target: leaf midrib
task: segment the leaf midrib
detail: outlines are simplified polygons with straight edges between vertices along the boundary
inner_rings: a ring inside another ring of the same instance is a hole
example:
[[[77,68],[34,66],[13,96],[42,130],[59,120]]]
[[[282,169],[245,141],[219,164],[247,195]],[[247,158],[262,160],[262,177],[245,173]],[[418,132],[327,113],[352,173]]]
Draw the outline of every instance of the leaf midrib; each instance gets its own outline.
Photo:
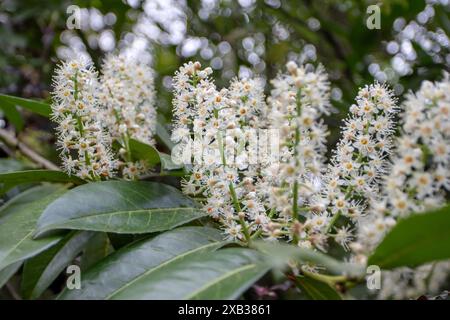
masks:
[[[108,300],[118,293],[129,287],[141,279],[159,270],[165,266],[178,261],[196,252],[216,246],[220,246],[221,242],[214,242],[185,252],[170,259],[164,262],[153,268],[152,268],[141,274],[132,280],[114,291],[103,299]],[[226,242],[222,242],[224,244]]]
[[[197,211],[201,212],[201,210],[197,208],[176,207],[174,208],[154,208],[134,210],[118,211],[106,212],[98,213],[94,213],[80,217],[75,218],[51,224],[48,225],[40,230],[40,232],[46,231],[56,226],[64,226],[65,223],[79,221],[87,219],[94,217],[105,216],[109,215],[112,216],[116,215],[125,214],[131,215],[133,214],[144,213],[153,214],[157,212],[171,211],[175,210],[188,211]]]

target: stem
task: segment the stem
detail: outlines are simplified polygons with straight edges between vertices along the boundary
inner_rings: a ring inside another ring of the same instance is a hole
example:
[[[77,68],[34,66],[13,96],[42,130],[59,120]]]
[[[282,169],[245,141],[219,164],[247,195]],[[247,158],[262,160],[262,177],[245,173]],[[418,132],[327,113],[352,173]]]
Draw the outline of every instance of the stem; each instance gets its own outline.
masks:
[[[129,143],[129,137],[128,133],[126,134],[124,134],[123,137],[124,142],[127,156],[126,155],[126,159],[129,163],[130,162],[132,161],[131,150]]]
[[[258,237],[262,232],[262,230],[260,229],[256,231],[251,237],[251,239],[254,239]]]
[[[330,222],[326,230],[326,233],[324,234],[328,234],[331,230],[333,226],[342,214],[341,210],[339,210],[333,217]],[[353,190],[353,186],[349,186],[347,190],[345,195],[345,199],[347,199],[350,195]]]
[[[298,182],[296,181],[294,182],[293,191],[293,218],[296,220],[298,220]]]
[[[330,286],[334,286],[337,283],[344,282],[348,280],[346,276],[333,276],[316,273],[309,272],[302,269],[302,273],[307,276],[313,279],[329,284]]]
[[[43,157],[33,150],[28,146],[6,130],[0,128],[0,139],[4,141],[5,144],[11,148],[17,148],[22,154],[40,167],[51,170],[60,170],[59,167]]]
[[[295,181],[293,187],[293,219],[297,221],[298,221],[299,217],[298,206],[298,186],[299,188],[297,177],[295,177]],[[298,122],[296,122],[295,135],[294,151],[294,155],[296,166],[300,165],[299,164],[298,157],[298,150],[297,150],[300,140],[300,130],[298,126]],[[301,93],[300,88],[297,93],[296,100],[296,106],[297,116],[300,117],[301,115]],[[293,234],[293,240],[297,245],[298,241],[298,236],[297,234]]]
[[[230,182],[229,185],[229,189],[235,209],[238,214],[241,212],[241,208],[232,182]],[[222,136],[221,132],[217,132],[217,138],[219,146],[220,149],[219,149],[223,166],[226,166],[226,160],[224,152],[224,148]],[[242,228],[243,232],[244,235],[248,244],[252,243],[251,242],[251,237],[247,226],[245,220],[241,217],[239,217],[239,222]],[[217,120],[218,117],[218,112],[215,108],[214,113],[214,115]]]
[[[341,215],[341,210],[339,210],[332,218],[328,226],[327,227],[325,234],[328,234],[331,230],[336,221],[338,220]]]
[[[229,185],[229,189],[232,199],[234,207],[238,214],[241,212],[241,208],[232,182],[230,182]],[[247,226],[245,220],[241,217],[239,217],[239,222],[242,227],[243,233],[245,237],[248,244],[250,244],[251,240],[251,237]]]
[[[22,300],[22,299],[15,289],[13,285],[9,282],[6,285],[6,287],[11,295],[15,300]]]

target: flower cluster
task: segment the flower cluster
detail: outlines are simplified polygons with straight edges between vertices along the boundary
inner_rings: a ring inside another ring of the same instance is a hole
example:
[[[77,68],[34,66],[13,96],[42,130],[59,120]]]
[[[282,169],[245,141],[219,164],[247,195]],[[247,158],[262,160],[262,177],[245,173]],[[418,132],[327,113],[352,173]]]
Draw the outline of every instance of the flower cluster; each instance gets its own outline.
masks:
[[[53,120],[58,123],[58,145],[60,149],[65,171],[70,174],[75,174],[85,179],[94,180],[112,177],[118,170],[124,179],[134,179],[150,170],[144,161],[135,161],[131,153],[130,144],[130,139],[135,139],[150,145],[154,145],[153,137],[156,125],[156,112],[154,105],[153,73],[150,67],[142,63],[127,59],[121,55],[117,56],[111,55],[104,62],[100,79],[94,69],[89,62],[83,59],[77,59],[62,64],[57,71],[54,80],[54,89]],[[118,156],[113,156],[112,151],[113,142],[118,144]]]
[[[328,237],[331,237],[348,251],[348,245],[352,238],[352,229],[362,216],[368,201],[378,194],[378,187],[380,179],[386,171],[387,162],[386,158],[391,152],[391,139],[394,123],[393,118],[397,110],[396,102],[391,91],[378,83],[360,89],[355,104],[350,107],[350,113],[342,129],[342,137],[337,146],[335,153],[327,170],[322,179],[322,190],[310,202],[310,207],[315,214],[306,221],[304,225],[307,231],[306,235],[315,239],[320,248],[324,249]],[[345,217],[346,222],[343,227],[337,229],[333,226],[341,216]]]
[[[270,108],[268,115],[268,122],[271,128],[278,130],[279,134],[280,154],[280,161],[262,168],[262,174],[258,186],[259,193],[271,214],[274,222],[267,232],[268,238],[279,238],[289,234],[291,227],[291,222],[298,220],[301,208],[317,190],[318,182],[325,166],[324,162],[325,158],[327,129],[321,120],[322,114],[330,114],[331,108],[329,99],[330,91],[327,75],[321,65],[315,69],[311,66],[298,66],[293,62],[288,62],[287,67],[288,73],[280,75],[271,81],[273,88],[268,101]],[[293,237],[295,241],[299,241],[297,224]]]
[[[87,60],[78,59],[61,64],[57,70],[53,80],[54,84],[52,112],[52,120],[57,122],[58,139],[57,144],[60,151],[65,171],[69,174],[75,174],[83,179],[96,180],[113,176],[116,164],[110,150],[111,141],[103,129],[100,120],[101,111],[97,100],[98,86],[97,73]]]
[[[129,144],[129,139],[134,139],[150,145],[155,145],[153,137],[155,132],[156,122],[156,110],[154,107],[154,95],[153,72],[149,66],[133,59],[128,59],[122,55],[110,55],[105,60],[102,67],[102,75],[100,79],[100,84],[99,101],[103,108],[104,123],[113,140],[118,142],[120,146],[119,154],[122,161],[119,166],[123,177],[129,179],[134,179],[140,175],[145,174],[148,170],[146,163],[142,161],[133,161],[132,153]]]
[[[420,89],[416,94],[410,93],[403,105],[404,111],[402,117],[402,131],[396,142],[397,147],[394,154],[391,158],[391,164],[388,174],[384,177],[380,196],[373,199],[369,208],[367,216],[361,219],[356,241],[352,247],[356,254],[356,261],[365,261],[365,256],[372,251],[381,240],[387,231],[394,225],[396,220],[414,212],[422,212],[445,204],[445,190],[450,191],[450,82],[447,75],[442,82],[432,83],[427,81],[423,82]],[[440,262],[432,265],[425,265],[414,270],[407,268],[403,268],[383,274],[383,289],[379,296],[383,298],[392,297],[396,298],[407,297],[413,297],[423,293],[436,291],[437,284],[450,272],[450,262]]]
[[[255,191],[255,163],[249,155],[255,154],[254,134],[259,125],[259,116],[266,108],[264,99],[263,84],[259,79],[240,80],[234,79],[228,89],[217,90],[209,76],[212,72],[211,68],[201,69],[200,62],[184,64],[177,73],[174,79],[175,96],[174,101],[174,128],[172,136],[173,141],[193,150],[193,163],[190,177],[182,183],[183,191],[200,199],[206,211],[214,218],[220,220],[225,227],[225,231],[230,239],[249,240],[252,235],[268,224],[269,220],[266,215],[264,207],[259,203]]]
[[[413,212],[419,212],[442,205],[444,201],[442,189],[450,190],[450,183],[450,84],[447,77],[443,82],[433,83],[424,81],[421,88],[416,94],[410,93],[403,105],[402,125],[402,131],[396,142],[397,147],[391,159],[391,164],[384,178],[380,197],[376,197],[371,201],[370,212],[363,222],[362,226],[359,230],[358,243],[355,247],[356,251],[370,251],[382,238],[386,230],[393,225],[393,220],[408,215]]]

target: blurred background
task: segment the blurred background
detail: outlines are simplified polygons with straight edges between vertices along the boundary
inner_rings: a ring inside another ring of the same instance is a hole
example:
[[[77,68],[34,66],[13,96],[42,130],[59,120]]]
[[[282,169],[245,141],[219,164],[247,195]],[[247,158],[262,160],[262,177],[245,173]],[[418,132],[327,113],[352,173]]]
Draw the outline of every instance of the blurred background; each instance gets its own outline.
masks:
[[[83,1],[37,0],[0,0],[0,93],[32,98],[49,99],[52,72],[58,61],[80,54],[90,57],[98,67],[106,53],[120,51],[152,64],[157,76],[158,107],[161,122],[168,123],[171,109],[171,77],[180,65],[189,60],[196,60],[213,68],[217,86],[224,86],[235,76],[243,77],[258,75],[266,79],[274,78],[289,59],[310,63],[323,63],[328,71],[333,85],[332,95],[333,103],[339,112],[326,120],[335,133],[360,87],[375,80],[388,82],[398,95],[417,88],[423,79],[435,80],[441,78],[443,70],[450,70],[450,0],[393,0],[389,1],[337,0],[101,0]],[[381,28],[371,30],[366,25],[369,15],[367,7],[374,4],[379,4]],[[68,9],[72,4],[81,8],[79,29],[68,29],[67,24],[73,12]],[[30,115],[25,131],[40,123]],[[330,143],[338,139],[338,134],[332,135]]]

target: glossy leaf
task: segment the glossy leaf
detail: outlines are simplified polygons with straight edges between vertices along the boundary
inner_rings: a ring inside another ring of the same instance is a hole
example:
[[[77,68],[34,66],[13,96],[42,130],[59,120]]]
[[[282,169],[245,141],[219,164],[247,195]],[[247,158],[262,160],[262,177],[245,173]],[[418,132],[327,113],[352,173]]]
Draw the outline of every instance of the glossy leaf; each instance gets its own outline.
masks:
[[[439,260],[450,259],[450,206],[431,212],[413,215],[407,218],[400,220],[394,228],[388,233],[369,258],[368,265],[376,265],[383,269],[390,269],[403,266],[414,267],[426,263]]]
[[[306,276],[302,276],[296,278],[296,284],[307,297],[313,300],[342,300],[341,296],[335,291],[332,287],[325,283],[311,278]]]
[[[61,185],[49,184],[34,187],[26,190],[20,193],[8,201],[2,206],[0,208],[0,224],[2,219],[15,212],[20,212],[25,207],[29,205],[30,203],[43,198],[59,189],[61,189]]]
[[[0,270],[14,263],[31,257],[39,253],[56,244],[62,237],[57,235],[36,240],[32,240],[32,235],[35,231],[36,221],[47,206],[50,203],[62,195],[67,190],[60,189],[47,196],[38,200],[29,203],[23,206],[18,210],[10,214],[3,219],[0,224]]]
[[[188,257],[215,250],[224,245],[220,231],[205,227],[184,227],[163,233],[153,238],[142,240],[131,244],[120,249],[107,257],[88,271],[84,272],[80,290],[65,290],[61,295],[60,299],[106,299],[113,298],[121,292],[126,292],[130,286],[141,281],[150,275],[178,262],[186,261]]]
[[[70,264],[73,260],[81,251],[88,242],[92,239],[95,234],[91,232],[71,232],[54,246],[25,262],[24,269],[22,276],[22,296],[27,299],[34,299],[39,297],[57,277],[62,272],[66,266]]]
[[[1,187],[0,192],[4,192],[13,187],[20,184],[36,182],[49,182],[68,183],[81,184],[85,183],[83,180],[75,176],[70,176],[65,173],[61,171],[49,170],[28,170],[26,171],[20,171],[4,173],[0,174],[0,183]]]
[[[134,161],[141,160],[146,160],[150,166],[154,167],[159,164],[161,165],[161,171],[169,171],[183,168],[183,166],[175,164],[171,159],[170,155],[163,153],[159,152],[156,148],[152,146],[130,138],[129,143],[131,151]]]
[[[134,160],[143,160],[147,161],[150,166],[152,167],[162,162],[161,161],[158,151],[152,146],[139,141],[138,140],[130,139],[129,144],[131,151],[132,157],[133,155]]]
[[[51,113],[51,109],[50,105],[44,102],[12,96],[1,94],[0,95],[0,102],[5,102],[16,106],[17,105],[29,110],[30,111],[41,115],[45,117],[49,117]]]
[[[179,300],[192,299],[236,299],[268,271],[267,265],[262,262],[261,256],[257,251],[243,248],[231,248],[213,252],[192,254],[181,259],[168,263],[145,274],[122,289],[110,296],[111,299],[175,299]]]
[[[196,207],[196,203],[171,186],[159,183],[151,182],[107,181],[106,182],[90,183],[74,188],[48,206],[38,221],[37,237],[49,230],[58,229],[73,229],[112,232],[119,233],[146,233],[167,230],[204,216],[203,212]]]
[[[88,269],[104,258],[108,255],[112,253],[114,250],[110,241],[108,234],[99,232],[100,233],[95,233],[94,237],[90,240],[88,244],[86,245],[82,255],[81,264],[81,270],[83,271]]]
[[[7,118],[9,122],[13,124],[17,131],[21,131],[22,130],[24,126],[24,122],[20,113],[15,106],[15,105],[5,101],[0,101],[0,109],[2,109],[6,118]]]

